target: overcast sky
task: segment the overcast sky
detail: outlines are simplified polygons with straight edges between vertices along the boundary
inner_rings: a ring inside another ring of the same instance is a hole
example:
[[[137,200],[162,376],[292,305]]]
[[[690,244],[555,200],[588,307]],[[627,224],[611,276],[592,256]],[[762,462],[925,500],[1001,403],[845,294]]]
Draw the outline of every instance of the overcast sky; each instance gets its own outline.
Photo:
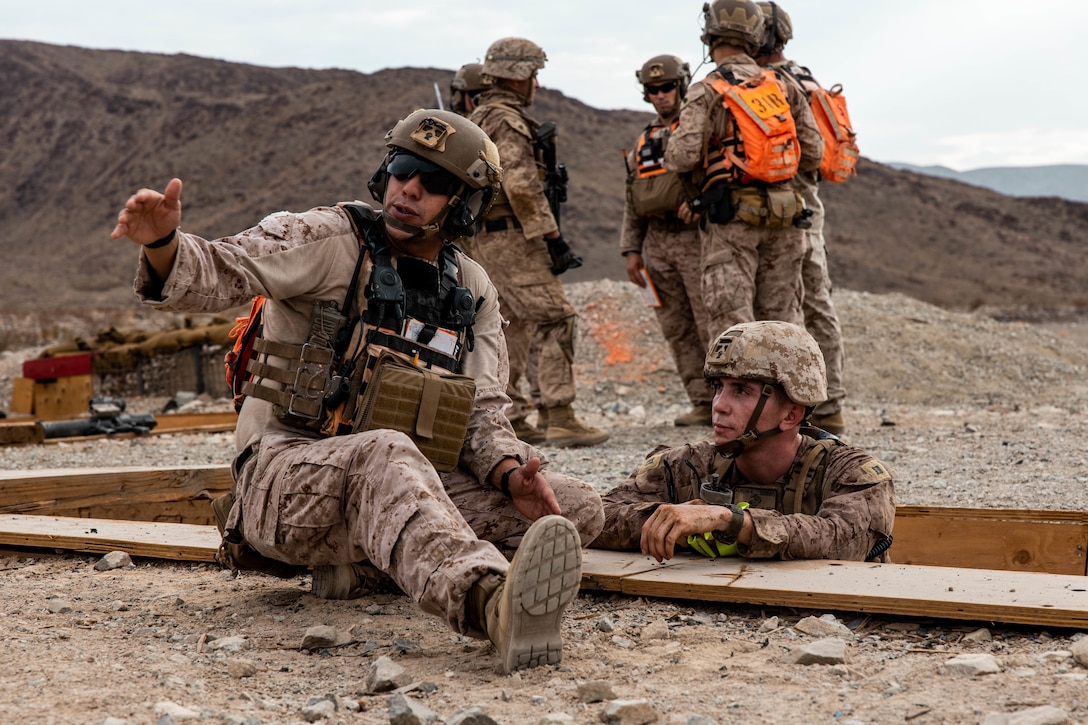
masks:
[[[633,73],[647,58],[666,52],[684,57],[695,70],[702,60],[700,0],[443,0],[416,0],[399,4],[393,0],[185,0],[168,4],[111,0],[0,0],[0,37],[93,48],[188,54],[274,67],[341,68],[368,72],[406,66],[451,69],[481,59],[490,41],[509,35],[528,37],[543,47],[550,58],[540,83],[599,108],[645,108]],[[863,155],[878,161],[944,165],[962,171],[981,167],[1088,163],[1088,96],[1080,79],[1088,64],[1088,1],[1068,0],[784,0],[796,30],[786,54],[808,67],[825,86],[842,83]],[[700,79],[710,68],[705,64],[694,73]],[[630,142],[617,138],[617,149]]]

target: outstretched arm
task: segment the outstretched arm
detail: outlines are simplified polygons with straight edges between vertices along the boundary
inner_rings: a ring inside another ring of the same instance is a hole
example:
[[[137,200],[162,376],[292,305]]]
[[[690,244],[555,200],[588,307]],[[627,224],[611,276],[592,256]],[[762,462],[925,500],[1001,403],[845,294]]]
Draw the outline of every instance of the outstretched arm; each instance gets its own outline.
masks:
[[[164,245],[150,248],[148,246],[173,234],[180,224],[182,181],[174,177],[162,193],[145,188],[137,192],[128,199],[119,214],[117,223],[111,234],[113,240],[126,235],[131,241],[144,247],[144,252],[149,263],[159,278],[165,280],[169,275],[173,267],[177,246],[176,238]]]

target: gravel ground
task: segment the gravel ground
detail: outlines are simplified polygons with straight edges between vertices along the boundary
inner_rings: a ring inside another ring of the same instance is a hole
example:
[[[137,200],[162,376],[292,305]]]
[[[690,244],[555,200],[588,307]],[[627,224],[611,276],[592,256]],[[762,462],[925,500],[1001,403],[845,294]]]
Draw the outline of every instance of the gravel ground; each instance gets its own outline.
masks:
[[[1033,723],[1088,722],[1088,679],[1080,632],[953,622],[583,594],[568,613],[564,663],[507,677],[496,674],[489,645],[454,635],[399,596],[327,603],[309,596],[307,576],[284,582],[255,574],[232,578],[212,566],[141,561],[136,568],[94,573],[95,556],[0,549],[0,597],[10,641],[0,652],[0,716],[6,722],[61,723],[175,722],[288,723],[308,721],[327,706],[329,723],[395,723],[396,702],[366,692],[370,667],[383,653],[405,668],[409,680],[434,683],[409,697],[454,723],[473,705],[500,723],[651,722],[634,714],[609,715],[621,700],[644,700],[658,722]],[[846,337],[849,441],[877,453],[896,469],[900,504],[1088,511],[1086,423],[1088,350],[1082,325],[1000,323],[977,315],[951,313],[902,297],[847,292],[835,295]],[[652,447],[710,434],[710,429],[676,429],[670,420],[688,407],[655,322],[627,284],[605,282],[569,286],[571,298],[582,314],[577,364],[578,410],[588,422],[612,430],[610,442],[592,449],[545,450],[554,467],[606,489],[623,479]],[[22,469],[227,463],[235,450],[230,434],[201,434],[0,448],[0,469]],[[793,661],[798,647],[832,636],[846,643],[842,661],[805,667]],[[351,634],[347,645],[309,650],[299,646],[306,629],[317,623]],[[0,397],[10,395],[10,379],[29,350],[0,355]],[[158,411],[163,400],[129,400],[129,412]],[[587,701],[588,682],[610,689],[603,701]],[[242,646],[210,645],[241,636]],[[813,626],[812,614],[834,620]]]

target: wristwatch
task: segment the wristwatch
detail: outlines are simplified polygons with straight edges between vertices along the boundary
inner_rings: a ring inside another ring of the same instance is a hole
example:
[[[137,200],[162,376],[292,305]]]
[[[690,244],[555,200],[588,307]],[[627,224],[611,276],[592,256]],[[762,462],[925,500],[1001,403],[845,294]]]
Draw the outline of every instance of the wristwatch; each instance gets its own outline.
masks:
[[[714,539],[718,542],[727,545],[736,544],[740,533],[744,525],[746,505],[731,504],[727,507],[731,512],[731,518],[729,523],[724,530],[715,530],[711,532]]]

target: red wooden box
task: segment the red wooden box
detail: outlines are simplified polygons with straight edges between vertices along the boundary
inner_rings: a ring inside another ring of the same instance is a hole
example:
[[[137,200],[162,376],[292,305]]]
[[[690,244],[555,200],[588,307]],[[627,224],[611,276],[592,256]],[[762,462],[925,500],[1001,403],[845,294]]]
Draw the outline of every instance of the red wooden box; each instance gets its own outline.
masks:
[[[79,375],[88,375],[92,374],[91,353],[84,353],[46,358],[31,359],[23,361],[23,377],[38,380],[46,380]]]

